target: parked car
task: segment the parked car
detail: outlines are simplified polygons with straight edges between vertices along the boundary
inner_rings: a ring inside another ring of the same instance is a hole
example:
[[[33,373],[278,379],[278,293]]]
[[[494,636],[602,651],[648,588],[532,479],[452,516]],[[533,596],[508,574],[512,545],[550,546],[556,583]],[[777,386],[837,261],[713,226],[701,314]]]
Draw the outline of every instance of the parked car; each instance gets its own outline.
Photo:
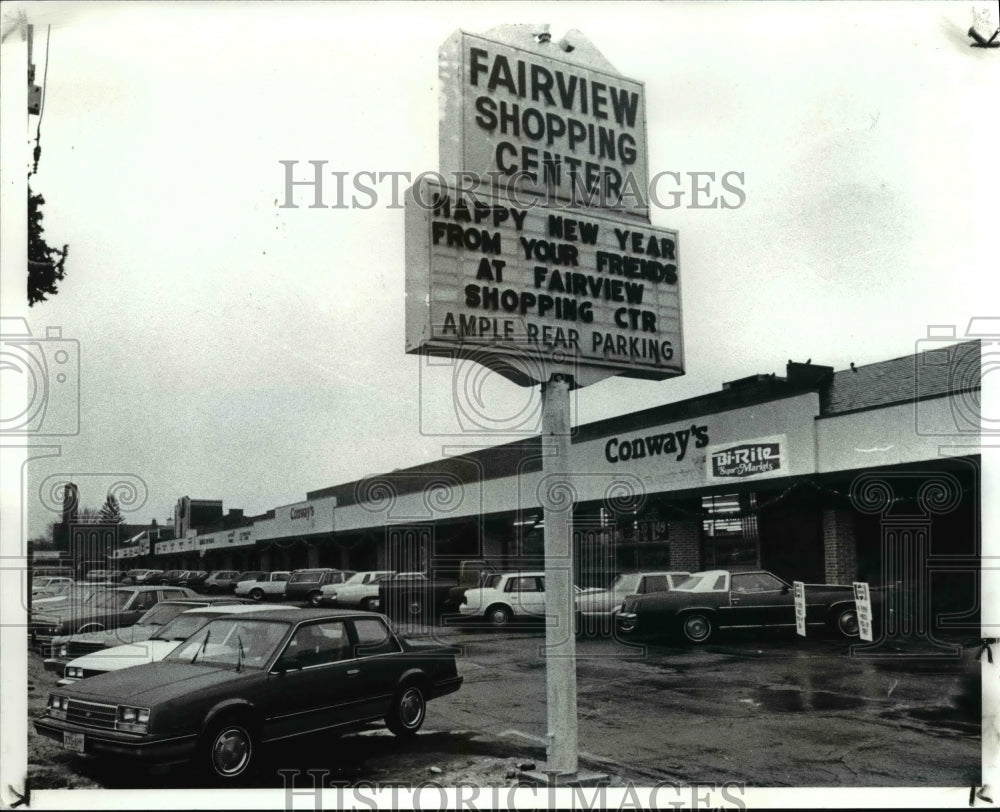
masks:
[[[237,571],[232,570],[212,571],[201,585],[200,590],[208,594],[232,593],[241,574]]]
[[[382,615],[323,609],[273,610],[214,619],[160,661],[93,677],[51,693],[45,715],[33,721],[36,731],[61,743],[67,751],[106,757],[134,756],[149,764],[163,764],[194,758],[197,765],[222,783],[232,784],[254,772],[261,744],[322,730],[347,729],[381,719],[398,736],[413,736],[424,723],[427,701],[459,690],[462,680],[456,669],[454,649],[411,642],[396,635]]]
[[[689,577],[692,573],[679,571],[657,571],[653,572],[628,572],[617,574],[606,589],[593,590],[575,595],[576,617],[576,626],[578,633],[599,633],[610,634],[614,628],[613,614],[620,608],[626,597],[633,594],[645,594],[672,589]]]
[[[254,600],[259,601],[267,597],[273,599],[284,597],[286,585],[291,573],[287,571],[262,572],[256,580],[240,580],[234,589],[237,596],[247,596]]]
[[[185,572],[182,578],[178,582],[178,586],[185,586],[196,590],[200,589],[209,575],[208,571],[198,570],[200,571],[189,571]]]
[[[31,588],[31,593],[32,599],[46,597],[50,597],[68,592],[75,583],[73,579],[66,577],[43,577],[32,579]]]
[[[260,580],[264,576],[268,574],[266,571],[242,571],[236,579],[236,585],[247,581],[253,581]]]
[[[342,607],[359,607],[365,610],[376,609],[378,604],[379,582],[388,578],[395,577],[396,573],[389,571],[362,571],[354,574],[341,584],[327,584],[322,587],[319,603],[325,605],[334,605]]]
[[[718,630],[734,628],[796,627],[792,586],[768,571],[740,572],[713,570],[695,573],[687,580],[670,591],[628,597],[617,617],[617,630],[624,635],[677,635],[692,643],[705,643]],[[852,587],[848,585],[807,585],[805,592],[807,625],[827,627],[846,637],[858,637],[858,620]]]
[[[513,573],[498,573],[487,575],[481,587],[466,590],[463,603],[459,607],[460,614],[465,617],[483,617],[495,627],[505,626],[516,618],[543,618],[545,613],[545,572],[517,572]],[[574,585],[574,594],[579,595],[591,592]]]
[[[355,573],[353,571],[328,568],[298,569],[292,572],[288,580],[284,594],[287,599],[292,600],[304,601],[310,605],[319,606],[322,586],[330,584],[342,584]]]
[[[113,579],[111,577],[112,571],[104,569],[92,569],[86,572],[85,580],[91,582],[109,582]]]
[[[168,587],[131,586],[127,587],[109,587],[94,593],[86,604],[47,608],[44,612],[33,613],[29,619],[29,633],[33,642],[46,654],[50,653],[52,639],[61,635],[110,629],[134,624],[146,611],[167,598],[178,598],[196,596],[194,592],[185,588]]]
[[[151,635],[143,640],[108,648],[58,661],[58,668],[49,668],[50,661],[46,659],[46,670],[56,670],[62,677],[57,683],[59,687],[108,672],[159,661],[213,619],[224,616],[254,612],[277,610],[294,611],[294,606],[272,606],[264,604],[237,604],[218,601],[212,605],[187,609],[165,624],[157,627]]]
[[[163,570],[157,569],[146,569],[144,570],[139,570],[135,578],[135,583],[138,584],[149,585],[157,583],[158,578],[163,574]]]
[[[44,669],[61,673],[64,665],[71,659],[105,649],[131,643],[139,643],[149,638],[178,615],[189,610],[214,605],[234,605],[249,603],[248,599],[230,597],[217,597],[198,596],[187,598],[164,599],[147,611],[132,625],[103,630],[56,637],[51,640],[52,656],[44,660]]]
[[[31,584],[33,593],[37,589],[42,589],[62,585],[73,585],[75,582],[72,578],[64,576],[37,576],[32,578]]]
[[[155,580],[156,585],[177,585],[180,579],[186,571],[182,570],[169,570],[164,572],[162,572]]]
[[[484,559],[471,559],[457,562],[435,561],[432,569],[433,577],[384,580],[380,582],[379,611],[399,620],[433,623],[441,616],[458,611],[467,589],[481,586],[488,574],[498,572],[492,563]]]
[[[83,605],[96,592],[113,585],[105,583],[93,582],[76,582],[63,593],[47,596],[32,597],[31,607],[32,613],[49,611],[46,607],[50,608],[63,604],[77,606]]]

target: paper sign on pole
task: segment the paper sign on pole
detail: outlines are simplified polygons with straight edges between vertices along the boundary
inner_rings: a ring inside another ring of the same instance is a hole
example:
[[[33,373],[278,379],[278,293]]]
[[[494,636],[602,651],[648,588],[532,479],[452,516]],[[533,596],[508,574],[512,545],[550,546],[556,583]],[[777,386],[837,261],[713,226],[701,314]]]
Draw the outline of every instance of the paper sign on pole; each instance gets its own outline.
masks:
[[[858,619],[860,639],[869,642],[873,642],[872,610],[869,585],[867,582],[852,582],[853,587]]]
[[[806,613],[805,586],[803,582],[799,581],[793,581],[793,591],[795,611],[796,627],[797,634],[801,636],[806,636]]]

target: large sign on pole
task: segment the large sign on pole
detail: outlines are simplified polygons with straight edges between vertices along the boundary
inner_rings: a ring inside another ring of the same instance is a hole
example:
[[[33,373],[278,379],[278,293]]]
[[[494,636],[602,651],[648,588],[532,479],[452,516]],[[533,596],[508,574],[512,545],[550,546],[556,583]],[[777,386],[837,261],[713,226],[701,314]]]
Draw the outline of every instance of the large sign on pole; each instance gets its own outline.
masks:
[[[527,35],[523,42],[503,42],[458,30],[441,48],[439,66],[441,85],[440,169],[447,174],[467,172],[482,178],[512,179],[517,189],[534,192],[550,203],[596,200],[599,206],[617,209],[648,218],[648,178],[644,84],[621,76],[583,37],[570,35],[559,44],[546,41],[544,50]]]
[[[575,32],[554,44],[546,27],[509,26],[482,37],[458,31],[441,49],[440,166],[443,176],[431,182],[425,176],[409,190],[406,203],[406,352],[476,361],[522,386],[542,384],[543,474],[557,483],[569,482],[570,422],[568,391],[615,375],[660,380],[684,374],[680,298],[678,232],[649,224],[644,86],[619,74],[583,36]],[[546,669],[549,746],[547,776],[578,777],[572,503],[545,505]]]
[[[409,190],[406,202],[407,352],[446,355],[463,352],[522,385],[545,383],[553,373],[571,374],[579,386],[613,375],[659,380],[683,374],[678,232],[587,211],[558,209],[539,206],[520,207],[499,196],[463,191],[424,179]]]

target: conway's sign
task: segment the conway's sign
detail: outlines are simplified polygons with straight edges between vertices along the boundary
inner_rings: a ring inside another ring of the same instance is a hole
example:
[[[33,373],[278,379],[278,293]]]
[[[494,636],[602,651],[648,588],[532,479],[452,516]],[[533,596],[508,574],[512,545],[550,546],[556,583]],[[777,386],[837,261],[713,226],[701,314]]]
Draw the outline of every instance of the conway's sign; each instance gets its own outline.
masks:
[[[676,461],[682,461],[690,448],[703,448],[709,444],[708,426],[691,424],[690,428],[638,437],[628,438],[611,437],[605,444],[604,452],[606,460],[611,463],[625,462],[648,457],[673,456]]]

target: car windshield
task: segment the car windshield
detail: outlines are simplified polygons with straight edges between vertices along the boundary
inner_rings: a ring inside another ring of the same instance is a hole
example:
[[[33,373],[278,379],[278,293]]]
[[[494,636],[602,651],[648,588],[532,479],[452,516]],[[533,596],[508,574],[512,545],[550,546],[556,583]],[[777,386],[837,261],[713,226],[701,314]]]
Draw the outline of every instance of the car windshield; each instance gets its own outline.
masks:
[[[673,589],[676,591],[703,592],[720,591],[725,591],[725,583],[726,579],[724,573],[712,572],[706,573],[697,573],[685,579]]]
[[[151,639],[174,641],[182,641],[186,640],[219,615],[215,614],[206,615],[187,612],[183,612],[175,617],[155,633]]]
[[[131,591],[103,591],[99,592],[95,592],[94,596],[88,602],[96,608],[111,610],[120,610],[124,607],[133,594]]]
[[[255,620],[240,618],[227,618],[212,621],[171,653],[165,660],[170,661],[210,666],[235,668],[240,666],[257,669],[263,668],[273,655],[289,628],[289,624],[284,622]]]
[[[494,574],[496,575],[491,575],[486,578],[483,583],[484,588],[497,588],[499,585],[503,576],[499,574]]]
[[[144,614],[137,623],[138,625],[149,626],[162,626],[168,623],[172,620],[179,614],[191,608],[191,604],[181,604],[159,603]]]

